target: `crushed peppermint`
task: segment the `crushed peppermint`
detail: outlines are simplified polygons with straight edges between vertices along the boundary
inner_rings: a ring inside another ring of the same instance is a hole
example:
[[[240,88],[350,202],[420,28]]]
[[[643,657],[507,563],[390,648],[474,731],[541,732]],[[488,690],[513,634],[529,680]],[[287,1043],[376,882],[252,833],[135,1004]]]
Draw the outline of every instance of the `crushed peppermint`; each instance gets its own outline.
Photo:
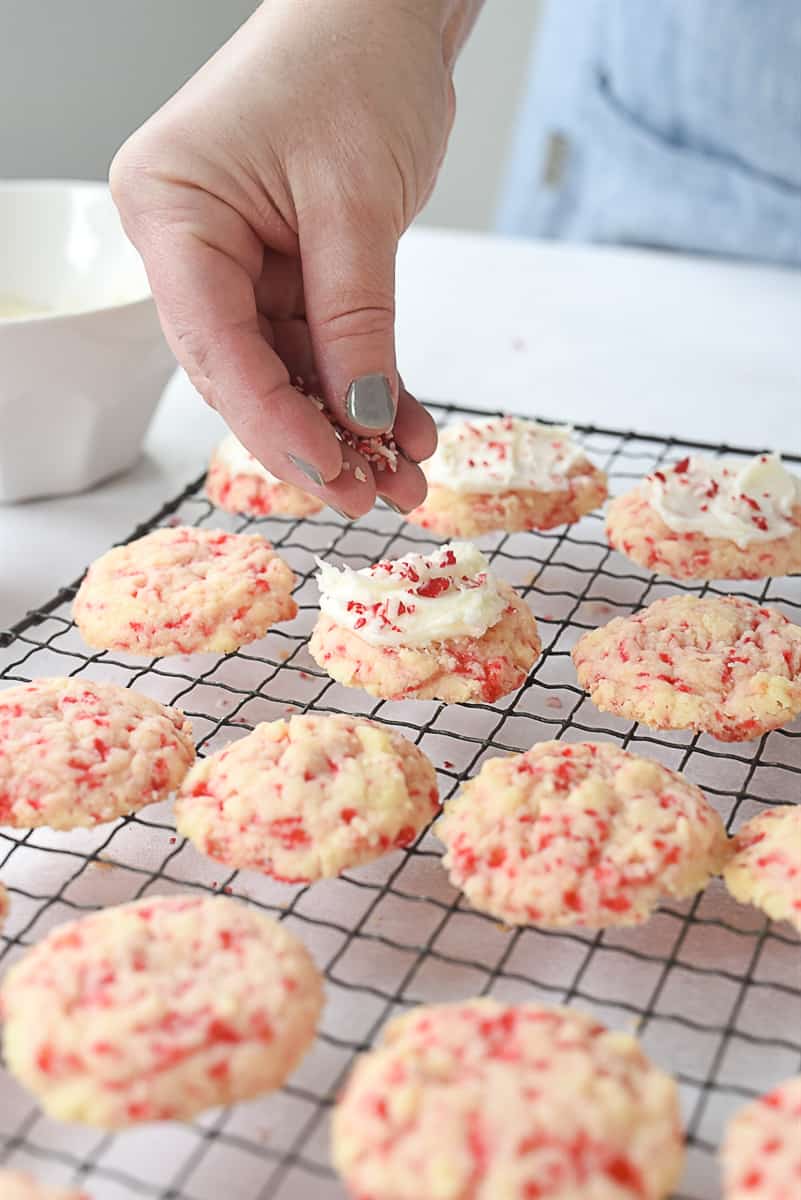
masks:
[[[306,393],[302,387],[302,381],[298,380],[294,385],[296,391],[305,396],[314,404],[331,425],[338,439],[358,453],[377,471],[389,470],[392,474],[398,470],[399,451],[392,431],[376,436],[367,436],[356,434],[340,425],[326,406],[322,398],[316,395]],[[366,482],[366,475],[361,467],[356,467],[355,477],[361,482]],[[349,470],[351,464],[344,464]]]
[[[798,528],[794,518],[794,509],[801,504],[801,481],[785,469],[778,454],[762,454],[744,462],[735,460],[712,460],[697,456],[685,456],[670,469],[653,471],[644,484],[649,502],[670,530],[679,533],[697,533],[707,537],[730,540],[743,550],[751,543],[786,537]]]
[[[321,611],[338,626],[350,629],[373,645],[421,645],[456,637],[479,637],[500,619],[507,606],[485,556],[470,543],[451,543],[430,555],[410,554],[396,560],[385,560],[358,571],[346,566],[338,569],[318,559]]]

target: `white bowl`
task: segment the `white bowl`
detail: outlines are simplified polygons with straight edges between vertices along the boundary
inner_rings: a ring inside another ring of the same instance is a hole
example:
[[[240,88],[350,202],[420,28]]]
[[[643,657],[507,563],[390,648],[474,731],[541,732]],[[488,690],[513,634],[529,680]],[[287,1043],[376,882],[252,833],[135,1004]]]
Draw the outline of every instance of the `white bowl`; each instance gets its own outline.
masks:
[[[21,182],[0,182],[0,502],[83,490],[131,466],[140,454],[146,429],[175,364],[162,335],[142,262],[125,235],[106,184],[63,181]]]

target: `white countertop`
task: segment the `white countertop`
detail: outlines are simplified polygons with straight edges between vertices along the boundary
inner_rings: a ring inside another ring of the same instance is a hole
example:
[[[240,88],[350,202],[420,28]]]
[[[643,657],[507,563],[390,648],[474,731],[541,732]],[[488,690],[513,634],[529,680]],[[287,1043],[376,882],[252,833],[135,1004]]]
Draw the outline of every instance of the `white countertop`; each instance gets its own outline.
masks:
[[[559,419],[732,444],[801,452],[801,272],[642,251],[543,244],[419,228],[407,235],[401,246],[398,277],[398,351],[405,382],[421,397]],[[83,495],[0,507],[0,630],[80,573],[86,563],[129,532],[201,471],[223,426],[180,375],[173,380],[148,435],[145,457],[126,475]]]

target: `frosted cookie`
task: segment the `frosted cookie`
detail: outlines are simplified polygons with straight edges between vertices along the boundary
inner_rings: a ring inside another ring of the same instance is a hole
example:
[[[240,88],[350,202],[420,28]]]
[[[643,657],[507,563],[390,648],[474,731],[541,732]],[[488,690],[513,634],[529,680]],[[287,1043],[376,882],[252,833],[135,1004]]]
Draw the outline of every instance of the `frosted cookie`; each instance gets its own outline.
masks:
[[[458,1003],[418,1007],[388,1023],[376,1048],[358,1058],[333,1116],[332,1161],[353,1195],[378,1200],[536,1200],[660,1200],[668,1195],[681,1174],[684,1155],[676,1084],[650,1063],[634,1037],[608,1030],[589,1016],[571,1009],[505,1005],[489,998]]]
[[[176,801],[176,827],[204,853],[232,867],[257,869],[289,882],[308,882],[362,864],[413,840],[439,809],[435,769],[420,749],[396,731],[359,717],[305,715],[258,725],[251,734],[198,763],[185,780]]]
[[[250,907],[226,898],[184,894],[150,898],[107,909],[56,928],[9,970],[0,986],[0,1013],[4,1022],[4,1051],[7,1069],[36,1096],[48,1116],[113,1130],[151,1120],[186,1119],[205,1109],[257,1096],[281,1085],[302,1057],[313,1038],[322,1002],[321,978],[306,950],[288,930]]]
[[[308,647],[316,662],[340,684],[361,687],[372,695],[389,699],[438,699],[453,703],[481,700],[490,703],[521,686],[541,649],[535,619],[528,607],[511,587],[494,576],[484,555],[468,543],[453,543],[428,556],[412,554],[356,571],[347,566],[338,569],[319,561],[320,614]]]
[[[615,618],[605,626],[582,635],[572,652],[579,680],[599,709],[637,720],[655,729],[690,729],[707,732],[722,741],[745,741],[791,721],[801,709],[801,630],[778,611],[735,597],[703,597],[679,595],[658,600],[632,616]]]
[[[422,466],[429,485],[425,502],[409,514],[406,519],[444,537],[470,538],[496,530],[510,532],[547,529],[575,521],[604,502],[607,494],[606,475],[592,464],[572,438],[572,431],[566,427],[544,425],[517,417],[492,417],[463,421],[440,430],[437,451]]]
[[[610,544],[641,566],[676,579],[755,578],[801,572],[801,480],[786,470],[777,455],[763,454],[743,463],[733,460],[712,460],[694,455],[650,474],[638,488],[613,500],[607,512],[606,532]]]
[[[733,841],[732,852],[724,873],[724,878],[729,891],[740,902],[754,905],[775,920],[788,920],[801,934],[801,804],[766,809],[741,826]]]
[[[255,516],[279,515],[300,518],[319,512],[325,506],[321,500],[274,476],[251,454],[233,434],[228,434],[218,446],[212,456],[206,481],[206,493],[213,504],[227,511]]]
[[[78,677],[41,679],[0,692],[0,824],[23,828],[46,826],[61,830],[107,822],[167,798],[182,780],[195,758],[190,721],[180,712],[129,689]]]
[[[729,1123],[721,1151],[724,1182],[724,1200],[792,1200],[801,1194],[801,1075],[787,1080],[768,1093],[740,1110]]]
[[[293,619],[298,609],[291,595],[295,575],[261,536],[179,526],[159,529],[135,541],[112,549],[91,564],[74,601],[73,616],[86,642],[93,647],[153,656],[200,652],[228,653],[263,636],[274,623]]]
[[[676,772],[607,744],[550,742],[538,744],[524,754],[486,760],[480,771],[447,806],[434,831],[447,847],[443,862],[452,882],[475,906],[509,924],[537,924],[550,927],[632,925],[646,921],[664,895],[682,899],[702,889],[723,864],[728,841],[722,821],[698,789]]]
[[[89,1200],[88,1194],[83,1191],[67,1188],[56,1187],[39,1183],[28,1173],[0,1169],[0,1200]]]

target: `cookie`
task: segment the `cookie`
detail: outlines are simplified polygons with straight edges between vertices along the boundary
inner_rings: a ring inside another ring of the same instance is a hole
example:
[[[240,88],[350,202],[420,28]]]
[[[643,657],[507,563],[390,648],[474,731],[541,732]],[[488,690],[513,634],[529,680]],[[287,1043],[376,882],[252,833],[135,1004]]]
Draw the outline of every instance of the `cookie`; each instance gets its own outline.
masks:
[[[787,1080],[768,1093],[740,1110],[729,1123],[721,1151],[724,1182],[724,1200],[792,1200],[801,1193],[801,1075]]]
[[[675,579],[752,579],[801,571],[801,481],[785,469],[776,455],[761,455],[744,463],[726,459],[714,460],[693,456],[651,473],[638,488],[613,500],[607,512],[606,530],[610,545],[639,565]]]
[[[3,924],[9,908],[9,898],[6,890],[1,883],[0,886],[0,930],[2,930]]]
[[[729,891],[740,902],[754,905],[774,920],[788,920],[801,934],[801,804],[766,809],[741,826],[733,841],[732,852],[724,873],[724,878]]]
[[[510,925],[531,923],[549,927],[635,925],[647,920],[663,895],[682,899],[702,889],[723,864],[727,843],[723,822],[698,789],[676,772],[626,752],[609,743],[564,743],[552,741],[538,744],[524,754],[486,760],[479,772],[446,807],[434,830],[447,849],[443,861],[453,885],[463,891],[473,905]]]
[[[63,830],[111,821],[163,800],[179,785],[195,757],[190,721],[180,712],[129,689],[80,677],[41,679],[0,692],[0,824],[23,828],[43,826]]]
[[[492,999],[418,1007],[388,1023],[376,1048],[359,1057],[333,1115],[332,1158],[353,1196],[381,1200],[529,1200],[561,1197],[580,1200],[660,1200],[668,1195],[682,1172],[683,1150],[677,1092],[674,1081],[651,1064],[634,1038],[608,1030],[589,1016],[571,1009],[502,1004]]]
[[[634,615],[612,619],[607,625],[582,635],[572,652],[579,680],[599,709],[642,722],[654,729],[690,729],[706,732],[722,741],[745,741],[791,721],[801,710],[801,629],[776,610],[734,597],[676,595],[658,600]]]
[[[276,515],[300,518],[314,514],[325,506],[321,500],[274,476],[251,454],[233,434],[228,434],[218,446],[212,456],[206,481],[206,492],[212,503],[226,511],[258,517]]]
[[[535,620],[527,605],[510,586],[494,576],[484,555],[469,543],[451,543],[430,556],[413,554],[357,571],[347,566],[337,569],[320,562],[321,613],[308,646],[316,662],[340,684],[361,687],[372,695],[389,699],[438,699],[452,703],[480,700],[491,703],[522,685],[541,648]]]
[[[434,456],[421,465],[429,485],[426,500],[407,516],[407,520],[443,537],[472,538],[491,531],[546,530],[559,525],[574,522],[603,503],[607,496],[606,475],[593,465],[572,438],[572,431],[566,427],[545,425],[518,417],[491,417],[473,419],[453,424],[440,431],[438,446]]]
[[[91,565],[75,599],[72,614],[85,641],[94,648],[124,651],[149,657],[201,652],[228,653],[263,636],[274,623],[293,619],[298,609],[291,593],[295,581],[291,569],[260,536],[178,526],[159,529],[135,541],[108,551]]]
[[[250,907],[226,898],[186,894],[148,898],[102,911],[56,928],[11,968],[0,986],[0,1014],[4,1022],[4,1052],[7,1069],[36,1096],[49,1117],[114,1130],[152,1120],[187,1120],[202,1110],[254,1097],[280,1086],[298,1063],[313,1038],[322,1002],[321,978],[306,950],[286,929]]]
[[[344,869],[365,863],[414,840],[439,809],[436,772],[421,750],[398,732],[365,719],[340,714],[329,716],[305,715],[258,725],[251,734],[198,763],[186,778],[176,801],[176,826],[200,851],[232,867],[258,869],[288,882],[305,882],[338,874]]]
[[[39,1183],[29,1174],[21,1172],[5,1170],[0,1167],[0,1200],[89,1200],[88,1193],[70,1188],[56,1187]]]

